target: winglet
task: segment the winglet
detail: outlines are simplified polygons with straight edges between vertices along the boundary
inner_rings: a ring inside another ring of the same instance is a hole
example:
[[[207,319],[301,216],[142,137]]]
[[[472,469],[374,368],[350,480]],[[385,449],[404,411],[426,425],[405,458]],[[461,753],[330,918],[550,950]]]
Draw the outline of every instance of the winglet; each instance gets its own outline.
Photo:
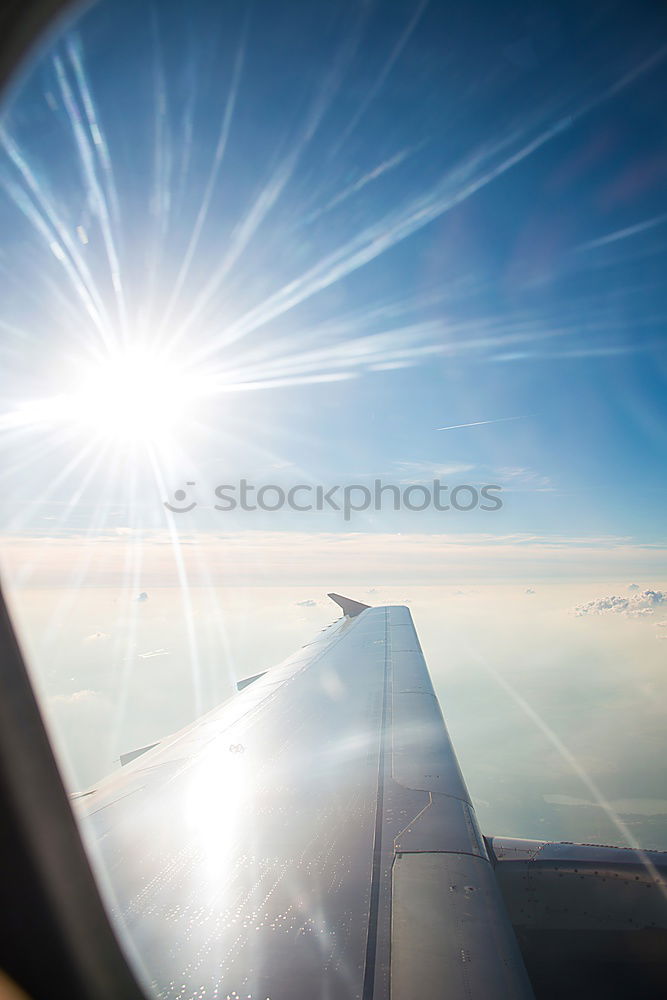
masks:
[[[125,766],[138,757],[143,754],[154,748],[158,744],[157,742],[125,753],[120,755],[120,762],[121,766]]]
[[[240,692],[251,684],[265,675],[267,671],[264,671],[255,675],[241,679],[236,683],[237,691]]]
[[[327,596],[335,602],[342,610],[344,614],[350,617],[355,617],[371,606],[353,600],[334,593],[329,593]]]

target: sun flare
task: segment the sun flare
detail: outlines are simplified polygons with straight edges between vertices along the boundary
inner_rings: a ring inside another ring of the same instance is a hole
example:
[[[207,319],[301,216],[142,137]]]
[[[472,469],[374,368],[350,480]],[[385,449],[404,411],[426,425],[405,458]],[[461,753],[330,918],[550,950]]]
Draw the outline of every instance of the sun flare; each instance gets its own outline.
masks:
[[[109,444],[157,443],[172,436],[192,418],[197,403],[206,395],[207,381],[204,376],[194,374],[175,360],[143,347],[134,347],[118,351],[102,360],[81,367],[72,390],[63,400],[63,415],[105,439]]]

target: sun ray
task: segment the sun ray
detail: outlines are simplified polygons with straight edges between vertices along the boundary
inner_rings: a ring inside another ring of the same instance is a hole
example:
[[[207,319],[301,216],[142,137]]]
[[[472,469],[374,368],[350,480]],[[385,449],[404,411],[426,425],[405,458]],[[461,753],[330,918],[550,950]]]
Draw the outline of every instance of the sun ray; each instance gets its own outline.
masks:
[[[567,765],[582,783],[596,803],[604,812],[626,842],[632,847],[663,896],[667,899],[667,888],[657,869],[647,853],[641,846],[630,828],[613,808],[587,770],[546,721],[514,687],[488,661],[482,660],[482,666],[495,682],[535,726],[555,749]]]
[[[178,581],[180,598],[183,610],[186,637],[189,653],[195,714],[196,718],[201,715],[204,709],[201,685],[201,666],[197,633],[194,620],[194,612],[187,570],[181,547],[181,539],[173,519],[165,515],[166,528],[169,534],[171,549]],[[154,478],[159,494],[167,496],[168,490],[164,480],[158,453],[153,446],[148,448],[149,459]]]
[[[191,267],[194,256],[198,246],[204,224],[208,221],[211,202],[213,197],[227,147],[238,96],[245,55],[247,24],[247,19],[243,34],[238,46],[230,83],[217,142],[213,155],[213,159],[191,235],[169,299],[161,317],[161,331],[165,329],[171,318],[173,311]]]
[[[127,315],[119,257],[113,233],[107,199],[99,181],[95,161],[95,153],[96,145],[91,136],[87,134],[82,123],[82,117],[60,56],[56,55],[53,62],[63,102],[69,119],[83,174],[96,214],[106,252],[112,286],[117,304],[119,325],[123,335],[127,334]]]
[[[62,265],[79,297],[102,337],[109,340],[111,322],[103,302],[97,291],[96,284],[82,257],[50,200],[43,193],[42,189],[16,144],[1,125],[0,138],[6,151],[23,179],[36,204],[31,202],[19,187],[10,181],[6,181],[6,187],[15,204],[42,237],[46,246]]]

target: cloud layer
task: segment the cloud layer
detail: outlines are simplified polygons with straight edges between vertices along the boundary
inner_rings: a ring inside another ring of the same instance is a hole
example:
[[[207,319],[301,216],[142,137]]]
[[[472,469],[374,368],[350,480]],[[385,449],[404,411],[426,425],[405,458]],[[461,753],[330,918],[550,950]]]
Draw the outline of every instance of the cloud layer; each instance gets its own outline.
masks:
[[[630,597],[614,595],[593,600],[575,607],[574,612],[576,616],[598,615],[612,613],[620,614],[638,618],[652,615],[655,608],[667,602],[667,593],[648,589],[639,593],[635,593]]]
[[[41,538],[22,536],[6,539],[0,559],[7,587],[71,585],[127,587],[137,603],[146,603],[154,587],[181,587],[185,576],[190,587],[200,585],[262,585],[327,586],[335,578],[366,587],[380,581],[386,586],[430,583],[462,585],[477,582],[607,579],[626,579],[639,571],[645,579],[663,582],[666,548],[633,543],[630,539],[615,536],[577,537],[523,533],[438,533],[304,532],[256,530],[221,534],[210,532],[182,533],[176,538],[163,531],[144,531],[122,538],[112,535]],[[644,594],[602,598],[602,604],[580,605],[577,611],[586,614],[613,609],[614,602],[623,602],[617,610],[652,606]],[[141,584],[146,588],[138,594],[127,564],[141,565]]]

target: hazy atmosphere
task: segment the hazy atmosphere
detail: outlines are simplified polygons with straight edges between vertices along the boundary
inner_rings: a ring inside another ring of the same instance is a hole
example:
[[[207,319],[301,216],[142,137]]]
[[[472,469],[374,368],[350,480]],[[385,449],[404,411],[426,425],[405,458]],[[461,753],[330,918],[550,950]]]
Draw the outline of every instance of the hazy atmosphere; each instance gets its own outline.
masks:
[[[576,608],[607,596],[604,583],[507,585],[365,587],[353,576],[340,589],[367,603],[409,603],[439,698],[485,833],[618,844],[635,841],[645,847],[667,848],[667,806],[661,760],[667,746],[665,733],[666,671],[667,608],[646,616],[614,611],[587,613]],[[235,681],[273,666],[337,616],[337,608],[323,596],[326,585],[315,587],[192,588],[189,595],[197,649],[197,685],[193,685],[192,654],[184,626],[182,596],[174,587],[151,589],[141,602],[112,587],[90,588],[77,599],[76,614],[68,614],[61,592],[48,588],[30,590],[16,598],[22,630],[33,663],[39,664],[38,685],[73,787],[81,791],[118,765],[118,754],[156,741],[231,695]],[[627,584],[606,588],[631,601]],[[67,613],[67,628],[52,625]]]

